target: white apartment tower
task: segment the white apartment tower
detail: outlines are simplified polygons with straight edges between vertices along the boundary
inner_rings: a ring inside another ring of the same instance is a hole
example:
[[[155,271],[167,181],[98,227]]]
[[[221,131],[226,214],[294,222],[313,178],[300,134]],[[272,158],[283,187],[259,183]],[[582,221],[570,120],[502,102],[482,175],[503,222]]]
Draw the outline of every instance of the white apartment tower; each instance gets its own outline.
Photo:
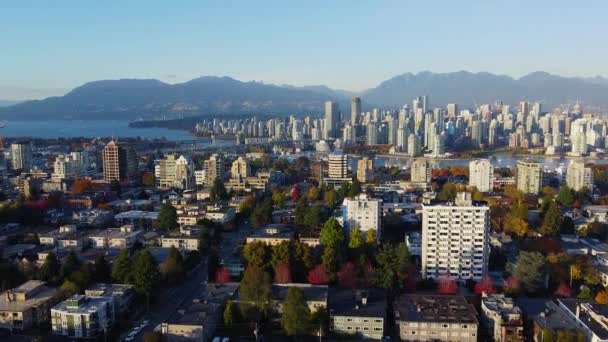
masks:
[[[570,163],[567,169],[566,182],[568,186],[575,191],[579,191],[585,188],[589,190],[593,190],[593,173],[591,167],[586,167],[584,162],[576,160]]]
[[[239,155],[238,159],[234,160],[231,166],[231,177],[234,178],[245,178],[251,176],[251,170],[249,164],[247,160],[240,156]]]
[[[348,178],[348,156],[341,151],[336,151],[333,153],[329,154],[328,159],[328,178]]]
[[[381,208],[382,200],[368,197],[366,194],[361,194],[354,199],[345,198],[343,204],[343,220],[345,229],[349,231],[357,228],[363,232],[367,232],[369,230],[374,230],[378,240],[380,239],[381,231]]]
[[[16,170],[24,170],[28,171],[33,165],[33,157],[32,146],[29,141],[23,141],[19,142],[11,143],[11,154],[12,168]]]
[[[470,193],[463,192],[457,194],[456,202],[437,205],[423,205],[422,248],[422,278],[439,278],[448,277],[455,280],[464,281],[468,279],[481,280],[488,271],[490,221],[489,208],[485,202],[472,202]]]
[[[491,163],[488,159],[478,159],[472,160],[469,164],[469,185],[476,187],[478,191],[483,192],[491,192],[493,189],[494,169]]]
[[[542,163],[534,160],[529,159],[517,160],[517,189],[527,194],[538,194],[542,188],[543,180],[543,168]]]
[[[427,160],[422,158],[418,158],[420,159],[416,159],[412,162],[411,171],[411,181],[415,183],[426,183],[430,182],[432,174],[432,169]]]

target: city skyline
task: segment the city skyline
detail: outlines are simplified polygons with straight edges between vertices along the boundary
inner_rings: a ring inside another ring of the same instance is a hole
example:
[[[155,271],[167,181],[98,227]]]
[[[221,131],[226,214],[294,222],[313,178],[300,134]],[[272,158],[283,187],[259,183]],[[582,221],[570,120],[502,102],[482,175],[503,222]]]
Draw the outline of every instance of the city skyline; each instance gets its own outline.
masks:
[[[186,3],[177,8],[153,4],[132,3],[128,6],[86,5],[64,0],[53,7],[12,5],[1,13],[3,47],[12,53],[3,56],[2,71],[4,79],[0,84],[1,99],[14,100],[60,95],[71,89],[91,80],[129,78],[155,78],[173,84],[203,75],[227,75],[244,80],[262,80],[269,83],[303,85],[324,84],[333,88],[361,91],[395,75],[426,70],[445,72],[462,70],[495,72],[518,78],[530,72],[541,70],[565,76],[591,77],[608,73],[601,57],[606,54],[606,47],[597,43],[607,33],[601,17],[606,5],[598,1],[579,6],[565,2],[550,2],[492,4],[470,1],[467,6],[452,4],[410,4],[392,2],[324,5],[312,3],[284,8],[271,1],[255,8],[242,5],[229,8],[210,4]]]

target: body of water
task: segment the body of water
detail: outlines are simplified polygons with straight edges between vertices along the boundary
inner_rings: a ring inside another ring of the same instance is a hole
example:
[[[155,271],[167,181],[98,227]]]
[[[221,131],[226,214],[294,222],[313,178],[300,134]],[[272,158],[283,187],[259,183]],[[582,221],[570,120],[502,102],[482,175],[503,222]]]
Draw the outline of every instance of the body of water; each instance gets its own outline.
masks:
[[[139,137],[152,139],[157,138],[165,138],[172,141],[179,140],[193,140],[197,137],[187,131],[175,130],[171,130],[163,128],[129,128],[129,121],[111,120],[41,120],[33,121],[5,121],[5,127],[0,129],[0,136],[9,137],[26,137],[43,138],[74,137]]]

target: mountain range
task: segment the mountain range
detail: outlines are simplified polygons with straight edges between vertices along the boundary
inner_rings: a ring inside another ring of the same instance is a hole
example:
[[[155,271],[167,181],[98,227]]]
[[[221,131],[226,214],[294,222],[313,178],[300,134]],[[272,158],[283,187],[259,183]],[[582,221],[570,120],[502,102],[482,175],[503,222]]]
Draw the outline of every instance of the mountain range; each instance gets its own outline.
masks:
[[[358,93],[321,86],[306,86],[276,85],[253,81],[244,82],[228,77],[204,76],[184,83],[170,84],[152,79],[128,79],[93,81],[78,87],[63,96],[22,102],[0,109],[0,118],[5,119],[152,119],[210,115],[282,114],[322,114],[324,102],[328,100],[337,101],[343,111],[350,112],[350,96],[360,96],[366,110],[373,107],[386,108],[397,108],[410,103],[415,96],[428,95],[430,107],[443,107],[448,103],[457,103],[464,107],[471,107],[475,104],[492,103],[499,100],[511,105],[523,100],[542,102],[547,110],[553,106],[577,101],[599,108],[608,108],[608,79],[602,77],[586,78],[572,78],[553,75],[545,72],[534,72],[517,79],[511,77],[484,72],[474,73],[463,71],[447,73],[435,73],[424,71],[416,74],[406,73],[384,81],[374,88]]]

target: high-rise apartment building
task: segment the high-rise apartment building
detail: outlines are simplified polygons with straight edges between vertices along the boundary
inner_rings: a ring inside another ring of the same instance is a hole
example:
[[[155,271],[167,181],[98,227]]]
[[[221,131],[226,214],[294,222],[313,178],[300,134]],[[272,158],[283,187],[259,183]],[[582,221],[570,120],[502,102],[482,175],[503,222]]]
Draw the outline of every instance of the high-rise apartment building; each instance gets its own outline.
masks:
[[[86,166],[78,159],[74,158],[72,154],[64,155],[62,154],[57,156],[53,164],[53,169],[52,180],[56,182],[67,179],[76,178],[82,176],[83,170]]]
[[[12,168],[16,170],[24,170],[29,171],[33,165],[33,157],[32,146],[30,141],[19,141],[11,144],[11,152]]]
[[[468,279],[481,280],[488,272],[490,223],[489,206],[484,202],[472,202],[470,193],[463,192],[457,194],[455,202],[437,205],[423,205],[422,244],[422,277],[435,279],[448,277],[455,280],[464,281]]]
[[[411,170],[411,181],[415,183],[429,183],[431,179],[432,173],[432,169],[428,161],[424,158],[415,159],[412,163]]]
[[[369,230],[373,230],[378,240],[380,239],[381,231],[381,208],[382,200],[368,197],[366,194],[361,194],[354,199],[345,198],[343,204],[343,218],[344,226],[349,232],[356,228],[363,232],[367,232]]]
[[[348,155],[340,151],[336,151],[333,153],[329,154],[328,159],[328,178],[348,178]]]
[[[408,150],[408,154],[413,157],[418,155],[420,150],[420,145],[419,140],[415,134],[410,134],[408,138],[407,148]]]
[[[494,173],[494,169],[491,162],[486,159],[478,159],[472,160],[469,164],[469,185],[476,187],[478,191],[483,192],[491,192],[493,189]]]
[[[247,160],[242,157],[238,157],[238,159],[234,160],[231,166],[231,178],[245,178],[251,176],[251,169],[249,164]]]
[[[517,189],[527,194],[538,194],[542,188],[543,180],[543,167],[541,162],[530,159],[517,160]]]
[[[364,183],[372,181],[374,177],[374,166],[373,159],[367,157],[363,157],[357,161],[357,180],[362,183]]]
[[[112,140],[105,147],[103,151],[103,164],[104,180],[109,183],[115,180],[120,181],[124,180],[129,181],[135,180],[138,169],[138,162],[136,153],[130,146],[122,144]]]
[[[574,160],[569,165],[567,169],[566,180],[567,186],[576,191],[580,191],[585,188],[589,190],[593,190],[593,173],[591,167],[586,167],[584,161]]]
[[[338,138],[339,124],[339,112],[338,103],[330,101],[325,102],[325,115],[324,138],[327,139]]]
[[[447,115],[449,119],[455,118],[458,114],[458,105],[454,103],[451,103],[447,105]]]
[[[222,158],[217,154],[213,154],[210,158],[204,161],[204,168],[206,176],[206,181],[208,186],[213,185],[217,178],[223,183],[225,177],[224,162]]]
[[[188,189],[194,185],[194,165],[189,159],[183,156],[176,158],[176,155],[170,154],[160,161],[158,166],[159,186],[161,188],[169,188]]]
[[[358,124],[361,114],[361,99],[358,97],[353,97],[351,101],[351,123],[353,126]]]

